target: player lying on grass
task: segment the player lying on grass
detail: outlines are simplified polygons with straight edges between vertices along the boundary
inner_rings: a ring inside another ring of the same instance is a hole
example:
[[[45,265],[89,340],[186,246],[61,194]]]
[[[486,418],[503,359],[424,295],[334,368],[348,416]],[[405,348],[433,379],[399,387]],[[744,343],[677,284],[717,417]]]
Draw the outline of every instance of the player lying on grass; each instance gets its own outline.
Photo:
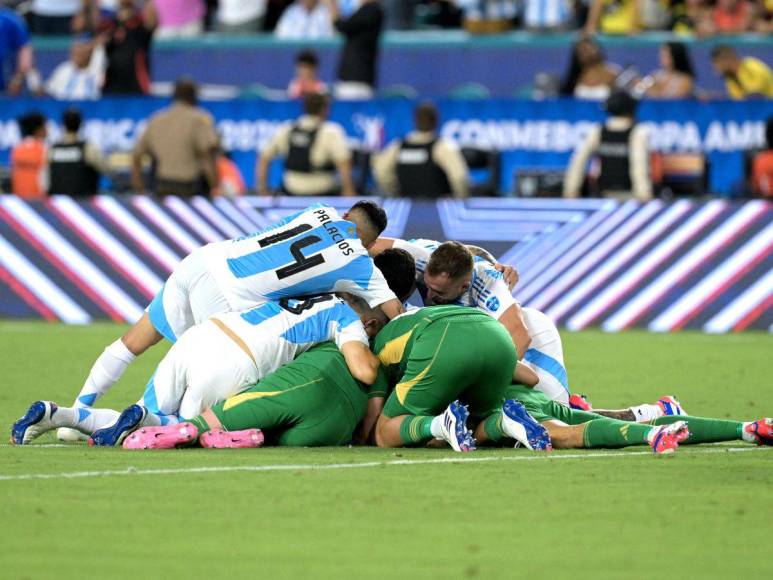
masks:
[[[418,287],[426,304],[439,301],[432,288],[446,292],[439,300],[475,307],[493,317],[512,315],[515,320],[519,320],[515,313],[519,312],[528,336],[528,347],[521,362],[535,372],[539,380],[535,388],[554,400],[566,405],[570,404],[569,387],[560,335],[555,325],[543,312],[529,308],[521,308],[511,295],[509,286],[501,278],[501,274],[493,269],[494,259],[485,249],[447,242],[443,244],[429,240],[406,241],[384,238],[379,238],[371,251],[376,254],[375,261],[393,291],[404,303]],[[683,414],[678,403],[673,397],[665,396],[656,403],[639,405],[617,411],[598,411],[599,414],[625,420],[645,421],[664,415]],[[509,274],[518,276],[513,269]],[[498,308],[492,309],[498,303]]]
[[[374,417],[378,417],[375,428],[375,443],[381,447],[396,447],[425,443],[435,438],[450,438],[450,446],[457,451],[469,451],[476,447],[471,432],[464,426],[469,412],[476,421],[496,423],[529,448],[545,448],[549,443],[545,430],[534,422],[527,429],[507,415],[508,411],[518,414],[524,409],[521,405],[505,405],[505,394],[514,379],[534,386],[538,378],[530,369],[517,363],[517,351],[505,328],[491,317],[477,310],[450,305],[421,308],[398,317],[387,324],[375,339],[373,350],[384,368],[384,374],[372,391],[372,399],[364,427],[367,434]]]
[[[687,416],[664,416],[651,420],[646,424],[612,419],[593,413],[569,408],[549,399],[542,392],[514,385],[508,395],[523,405],[532,418],[540,422],[548,431],[554,448],[563,449],[596,448],[616,448],[649,443],[656,453],[671,453],[681,444],[714,443],[728,441],[742,441],[763,445],[773,445],[773,419],[765,418],[750,422],[743,422]],[[488,424],[477,429],[475,433],[478,443],[500,442],[503,438],[501,429],[490,429]]]
[[[358,380],[367,384],[374,383],[379,362],[369,349],[369,339],[381,329],[387,318],[379,308],[372,309],[362,298],[346,294],[346,301],[329,294],[301,300],[288,299],[272,302],[242,313],[235,312],[218,315],[186,331],[168,352],[149,381],[143,398],[120,414],[108,409],[63,408],[46,401],[35,402],[13,428],[13,441],[23,445],[52,428],[65,426],[92,435],[90,442],[99,445],[115,445],[137,427],[180,422],[180,417],[189,418],[197,415],[216,402],[227,398],[245,389],[316,344],[331,340],[341,349],[350,373]]]
[[[333,207],[316,204],[273,225],[264,231],[247,236],[206,245],[196,250],[180,262],[138,322],[99,356],[75,402],[76,407],[89,408],[117,382],[132,361],[164,337],[173,344],[184,331],[216,314],[252,308],[265,301],[340,291],[359,295],[373,307],[380,305],[390,319],[402,311],[402,306],[389,289],[380,272],[375,268],[367,250],[388,224],[385,211],[372,202],[360,201],[341,217]],[[76,438],[75,432],[60,431],[61,438]]]
[[[200,446],[213,448],[234,447],[259,447],[265,440],[273,444],[287,446],[333,446],[349,443],[357,426],[363,420],[368,402],[368,387],[355,380],[351,375],[340,352],[330,343],[323,343],[305,352],[292,362],[267,376],[250,389],[216,404],[210,409],[186,422],[159,427],[144,427],[130,434],[123,442],[123,447],[130,449],[149,449],[170,448],[199,442]]]

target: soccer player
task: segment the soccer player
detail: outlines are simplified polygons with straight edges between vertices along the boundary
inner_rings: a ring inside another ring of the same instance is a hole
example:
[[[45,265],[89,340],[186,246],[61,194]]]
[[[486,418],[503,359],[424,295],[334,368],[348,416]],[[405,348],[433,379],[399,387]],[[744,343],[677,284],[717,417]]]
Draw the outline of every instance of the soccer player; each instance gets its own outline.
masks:
[[[369,257],[368,249],[387,225],[386,213],[373,202],[360,201],[341,217],[331,206],[316,204],[275,224],[266,230],[247,236],[206,245],[196,250],[181,261],[140,319],[122,338],[109,345],[95,363],[75,402],[76,407],[89,408],[118,381],[127,367],[134,359],[163,338],[173,342],[188,328],[217,314],[251,308],[265,301],[338,291],[349,292],[362,297],[372,306],[380,306],[390,319],[402,311],[402,307]],[[60,431],[60,439],[78,438],[76,433]]]
[[[381,447],[396,447],[426,443],[433,439],[446,439],[455,451],[470,451],[476,447],[471,433],[465,424],[469,411],[476,420],[492,425],[531,448],[546,448],[549,444],[546,431],[534,421],[529,421],[521,405],[507,400],[506,394],[513,379],[532,385],[537,383],[537,376],[529,369],[519,364],[516,349],[505,328],[491,317],[477,310],[452,305],[421,308],[398,317],[385,326],[376,338],[372,348],[386,371],[373,390],[373,401],[365,421],[366,433],[374,414],[381,408],[375,428],[375,443]],[[457,400],[469,404],[469,410]]]
[[[140,426],[175,423],[197,415],[210,406],[243,390],[318,343],[333,340],[342,352],[348,369],[357,380],[370,385],[375,381],[379,361],[369,350],[369,337],[375,336],[387,319],[381,310],[371,308],[364,300],[352,295],[345,295],[348,303],[329,294],[301,300],[289,299],[266,303],[252,310],[217,315],[185,332],[166,355],[149,381],[143,398],[120,414],[105,409],[61,408],[47,401],[35,402],[13,428],[13,441],[23,445],[51,428],[66,426],[92,435],[90,443],[108,446],[117,444],[129,433]]]
[[[765,418],[751,422],[743,422],[687,416],[662,416],[645,424],[628,422],[607,418],[590,412],[574,410],[551,400],[541,392],[513,385],[510,393],[516,401],[522,403],[530,415],[546,428],[555,448],[615,448],[637,445],[649,444],[656,454],[670,454],[681,444],[697,444],[740,440],[761,445],[773,445],[773,419]],[[484,427],[477,429],[475,435],[479,443],[496,442],[503,440],[502,431],[490,430]]]
[[[130,435],[123,441],[123,448],[132,449],[170,448],[198,441],[204,447],[259,447],[266,439],[273,444],[285,446],[331,446],[349,443],[357,426],[364,417],[368,401],[368,387],[352,377],[341,353],[331,343],[324,343],[309,350],[290,363],[267,376],[250,389],[216,404],[210,409],[186,422],[175,425],[141,428]]]

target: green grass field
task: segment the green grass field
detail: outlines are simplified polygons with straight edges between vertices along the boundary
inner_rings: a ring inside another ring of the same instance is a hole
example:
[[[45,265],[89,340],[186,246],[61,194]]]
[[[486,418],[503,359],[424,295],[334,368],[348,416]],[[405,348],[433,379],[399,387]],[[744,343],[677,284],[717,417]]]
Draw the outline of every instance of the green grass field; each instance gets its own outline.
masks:
[[[92,449],[82,445],[46,447],[57,442],[49,434],[30,447],[0,446],[0,578],[300,578],[739,578],[772,570],[766,546],[773,531],[773,452],[740,444],[686,447],[670,458],[653,457],[646,446],[616,451],[555,452],[546,456],[522,450],[480,450],[462,457],[445,450],[312,449],[204,450],[194,449],[164,452],[128,452],[121,449]],[[565,356],[573,391],[587,393],[595,405],[611,407],[652,400],[673,391],[692,414],[747,419],[773,414],[773,336],[756,334],[729,336],[583,333],[564,335]],[[11,423],[40,397],[69,404],[97,355],[123,328],[105,324],[79,328],[31,323],[0,323],[0,422],[7,438]],[[136,400],[164,349],[160,347],[135,363],[103,403],[119,409]]]

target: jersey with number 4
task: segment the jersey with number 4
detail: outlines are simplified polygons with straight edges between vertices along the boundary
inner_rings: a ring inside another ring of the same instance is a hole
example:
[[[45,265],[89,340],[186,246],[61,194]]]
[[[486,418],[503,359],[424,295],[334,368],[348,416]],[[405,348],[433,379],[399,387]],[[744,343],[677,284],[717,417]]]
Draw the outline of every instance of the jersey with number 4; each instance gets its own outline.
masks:
[[[368,347],[369,340],[360,318],[347,303],[330,294],[304,299],[284,299],[268,302],[250,310],[216,315],[213,320],[229,333],[233,333],[250,352],[261,376],[265,376],[317,344],[333,340],[340,350],[347,342],[359,342]]]
[[[233,310],[242,310],[264,301],[334,292],[349,292],[361,297],[374,307],[395,298],[382,275],[357,236],[355,224],[342,219],[334,208],[323,204],[316,204],[284,219],[265,230],[254,234],[208,245],[202,248],[207,267]]]
[[[454,303],[459,305],[475,307],[497,319],[511,306],[516,303],[507,284],[504,280],[502,273],[496,270],[493,264],[482,258],[475,256],[470,288]],[[424,273],[431,254],[438,248],[440,242],[433,240],[419,239],[409,241],[399,240],[394,240],[394,247],[405,250],[413,256],[416,264],[416,282],[419,292],[426,305],[426,287],[424,283]]]

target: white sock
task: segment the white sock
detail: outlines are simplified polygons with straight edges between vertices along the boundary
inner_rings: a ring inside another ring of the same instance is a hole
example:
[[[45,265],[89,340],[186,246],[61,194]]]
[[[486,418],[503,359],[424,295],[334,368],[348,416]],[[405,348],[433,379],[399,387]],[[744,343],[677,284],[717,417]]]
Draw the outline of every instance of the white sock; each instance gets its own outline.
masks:
[[[659,405],[655,404],[645,404],[631,407],[628,409],[633,412],[637,422],[646,422],[663,416],[663,412]]]
[[[127,367],[136,357],[128,349],[120,338],[107,347],[94,364],[86,381],[74,403],[75,407],[90,407],[118,381]]]
[[[443,439],[443,432],[442,428],[444,415],[442,414],[433,418],[431,425],[431,432],[434,437],[438,439]]]
[[[651,444],[652,444],[653,441],[655,437],[661,428],[661,426],[656,426],[658,427],[652,427],[647,434],[647,442]]]
[[[752,423],[750,422],[744,422],[742,428],[741,437],[743,441],[751,443],[757,443],[756,437],[751,433],[747,432],[746,427]]]
[[[159,415],[149,412],[148,412],[142,422],[141,426],[145,427],[148,426],[161,426],[172,425],[180,423],[181,421],[179,417],[175,415]]]
[[[58,407],[51,417],[51,421],[55,427],[66,427],[76,429],[87,434],[91,434],[95,431],[111,424],[115,422],[120,414],[119,412],[111,409],[100,409],[77,407]]]

